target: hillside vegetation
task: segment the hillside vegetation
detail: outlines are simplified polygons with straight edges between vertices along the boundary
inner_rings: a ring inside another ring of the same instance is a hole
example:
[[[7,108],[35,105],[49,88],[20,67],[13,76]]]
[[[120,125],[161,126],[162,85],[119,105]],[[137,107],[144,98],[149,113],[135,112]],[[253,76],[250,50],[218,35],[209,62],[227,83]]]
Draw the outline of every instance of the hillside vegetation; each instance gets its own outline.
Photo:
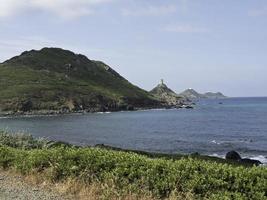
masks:
[[[160,102],[147,92],[135,86],[129,82],[107,65],[102,62],[90,60],[85,56],[61,49],[57,48],[45,48],[39,51],[33,50],[24,52],[20,55],[10,59],[0,65],[0,111],[27,112],[37,110],[75,111],[82,110],[90,111],[123,110],[149,107],[158,106]]]
[[[44,177],[54,183],[61,182],[69,179],[78,181],[83,185],[88,185],[96,184],[100,185],[103,190],[99,195],[100,199],[109,199],[110,195],[117,198],[121,198],[128,194],[135,194],[140,197],[149,196],[154,199],[172,198],[173,199],[231,199],[262,200],[267,199],[267,167],[245,167],[219,163],[211,161],[205,161],[188,157],[177,160],[162,158],[152,158],[135,153],[95,148],[81,148],[62,145],[61,146],[48,147],[45,141],[42,146],[38,141],[39,145],[28,148],[24,140],[24,145],[19,145],[15,148],[8,145],[4,141],[0,146],[0,167],[7,170],[13,169],[18,172],[26,175],[33,174]],[[0,140],[18,141],[18,137],[7,137],[4,133]]]

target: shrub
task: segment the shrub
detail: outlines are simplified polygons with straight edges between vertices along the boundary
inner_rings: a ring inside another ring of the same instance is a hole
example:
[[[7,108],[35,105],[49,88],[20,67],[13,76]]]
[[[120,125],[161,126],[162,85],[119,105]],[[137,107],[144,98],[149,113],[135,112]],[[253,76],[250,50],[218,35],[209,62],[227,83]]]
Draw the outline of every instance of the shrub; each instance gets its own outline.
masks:
[[[0,145],[4,145],[16,148],[27,149],[40,149],[48,147],[50,142],[47,140],[43,138],[35,138],[29,134],[21,133],[12,134],[5,132],[7,131],[1,131],[0,129]]]
[[[209,161],[205,161],[189,158],[178,160],[172,160],[160,158],[153,159],[135,153],[123,152],[94,148],[87,148],[59,147],[48,149],[35,149],[27,150],[15,149],[10,147],[2,146],[0,149],[0,166],[6,168],[13,168],[20,172],[28,174],[36,172],[45,174],[48,178],[55,182],[72,178],[76,178],[88,185],[93,182],[104,183],[115,189],[122,194],[126,192],[139,193],[146,191],[151,193],[158,198],[165,198],[178,192],[180,194],[192,193],[196,198],[201,199],[266,199],[267,195],[267,167],[254,167],[248,168],[240,166],[238,167]]]

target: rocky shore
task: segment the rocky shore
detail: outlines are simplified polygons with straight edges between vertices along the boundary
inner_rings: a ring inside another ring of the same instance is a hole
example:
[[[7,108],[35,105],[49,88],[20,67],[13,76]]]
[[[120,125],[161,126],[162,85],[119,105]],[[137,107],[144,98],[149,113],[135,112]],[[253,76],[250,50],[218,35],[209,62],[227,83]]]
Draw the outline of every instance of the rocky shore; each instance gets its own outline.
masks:
[[[107,107],[97,107],[89,109],[72,110],[68,109],[54,110],[30,110],[24,111],[20,110],[16,111],[0,111],[0,117],[25,116],[35,116],[41,115],[39,116],[46,115],[55,115],[76,114],[84,114],[91,113],[106,112],[110,112],[131,111],[145,110],[158,109],[193,109],[195,104],[187,102],[189,103],[182,103],[175,105],[167,105],[165,104],[154,106],[135,107],[131,105],[126,106],[122,107],[111,108]]]

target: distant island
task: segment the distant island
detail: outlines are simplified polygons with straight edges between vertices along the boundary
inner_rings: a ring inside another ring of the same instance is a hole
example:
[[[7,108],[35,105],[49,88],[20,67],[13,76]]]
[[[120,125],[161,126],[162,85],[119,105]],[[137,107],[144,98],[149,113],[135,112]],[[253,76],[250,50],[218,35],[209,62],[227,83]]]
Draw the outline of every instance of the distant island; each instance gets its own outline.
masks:
[[[176,93],[167,86],[162,79],[160,83],[153,89],[149,92],[153,95],[158,99],[164,104],[166,105],[166,106],[179,108],[184,107],[191,107],[192,103],[191,101],[197,99],[203,99],[201,98],[210,99],[219,99],[228,98],[220,92],[215,93],[211,92],[208,92],[203,94],[199,93],[193,89],[191,88],[190,88],[179,94]]]
[[[204,98],[213,99],[219,99],[228,98],[220,92],[212,93],[214,92],[208,92],[203,94],[199,93],[193,89],[191,88],[188,89],[179,94],[181,96],[191,99],[200,99]]]
[[[220,98],[225,96],[220,93],[207,93],[202,95],[192,90],[188,90],[178,95],[164,84],[163,81],[150,92],[144,90],[132,84],[109,66],[102,62],[88,59],[85,55],[77,54],[70,51],[59,48],[42,48],[44,49],[27,51],[0,64],[0,114],[51,114],[77,112],[99,112],[142,109],[161,108],[177,108],[190,107],[191,99],[196,98]]]

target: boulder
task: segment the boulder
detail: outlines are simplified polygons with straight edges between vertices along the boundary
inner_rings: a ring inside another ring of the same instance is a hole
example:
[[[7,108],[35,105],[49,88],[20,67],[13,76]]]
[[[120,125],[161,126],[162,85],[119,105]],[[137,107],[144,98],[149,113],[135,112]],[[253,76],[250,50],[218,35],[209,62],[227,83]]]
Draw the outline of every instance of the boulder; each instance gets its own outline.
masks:
[[[227,153],[225,158],[228,160],[236,160],[237,161],[242,159],[240,155],[235,151],[231,151]]]
[[[239,161],[244,164],[249,164],[258,166],[262,164],[259,160],[255,160],[246,158],[242,159]]]
[[[243,160],[240,155],[235,151],[231,151],[227,153],[225,158],[228,160],[232,160],[237,161],[240,163],[247,165],[254,165],[258,166],[262,164],[259,160],[255,160],[247,158],[243,158]]]

